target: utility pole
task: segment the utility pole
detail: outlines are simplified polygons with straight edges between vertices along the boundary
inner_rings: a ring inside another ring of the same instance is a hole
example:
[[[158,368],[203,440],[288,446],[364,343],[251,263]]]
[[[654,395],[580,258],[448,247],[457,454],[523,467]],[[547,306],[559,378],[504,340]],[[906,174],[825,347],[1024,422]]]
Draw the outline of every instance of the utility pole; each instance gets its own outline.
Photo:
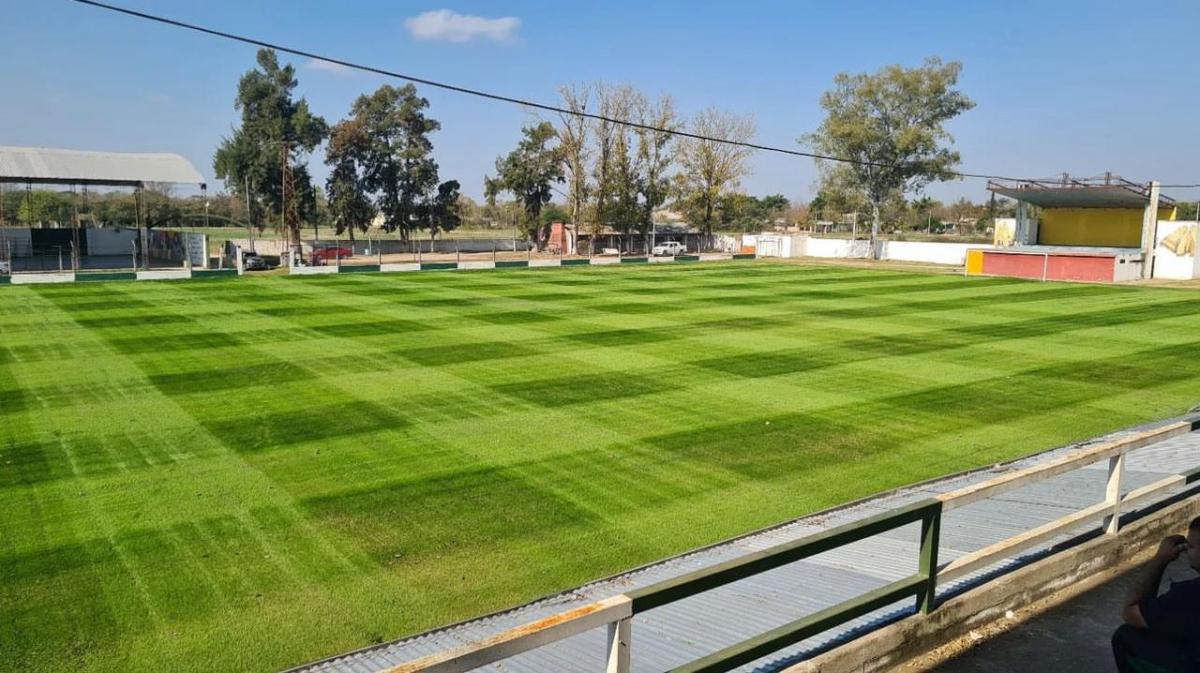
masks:
[[[249,176],[245,175],[245,198],[247,211],[246,216],[247,224],[249,232],[250,250],[254,252],[254,228],[252,216],[251,206],[250,185]]]
[[[290,165],[289,143],[285,140],[282,144],[282,163],[283,169],[281,191],[281,219],[282,225],[287,234],[290,250],[289,263],[294,265],[299,261],[301,247],[299,237],[298,206],[293,172]],[[293,198],[289,204],[288,197],[289,192]]]
[[[287,214],[287,192],[289,173],[289,165],[286,141],[282,145],[282,169],[281,192],[281,226],[287,234],[287,238],[290,250],[291,246],[291,233],[288,227]],[[295,262],[289,249],[289,257],[288,260],[289,266],[294,266]]]

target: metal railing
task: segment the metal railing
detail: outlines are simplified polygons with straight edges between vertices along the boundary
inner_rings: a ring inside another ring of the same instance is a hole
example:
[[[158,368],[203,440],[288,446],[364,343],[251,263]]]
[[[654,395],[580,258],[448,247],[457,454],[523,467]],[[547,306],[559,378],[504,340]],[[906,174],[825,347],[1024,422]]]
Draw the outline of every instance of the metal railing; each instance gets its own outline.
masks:
[[[917,612],[929,613],[937,609],[937,584],[958,579],[1088,523],[1102,522],[1104,534],[1113,535],[1119,531],[1121,510],[1169,490],[1200,482],[1200,467],[1122,493],[1127,452],[1200,428],[1199,416],[1070,453],[1066,456],[830,529],[522,625],[483,640],[420,658],[389,669],[388,673],[463,673],[605,625],[609,628],[605,652],[607,673],[629,673],[632,616],[916,522],[921,522],[918,572],[673,669],[670,673],[717,673],[728,671],[904,599],[915,596]],[[948,511],[1069,472],[1108,459],[1105,500],[939,566],[937,557],[942,516]]]

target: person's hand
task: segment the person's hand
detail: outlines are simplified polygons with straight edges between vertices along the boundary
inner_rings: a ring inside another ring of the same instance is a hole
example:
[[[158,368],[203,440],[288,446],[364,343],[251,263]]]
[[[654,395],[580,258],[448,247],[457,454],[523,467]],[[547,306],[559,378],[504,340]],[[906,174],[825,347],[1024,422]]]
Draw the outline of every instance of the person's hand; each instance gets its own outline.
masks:
[[[1155,559],[1168,563],[1175,560],[1185,549],[1187,545],[1185,536],[1179,535],[1171,535],[1162,540],[1155,555]]]

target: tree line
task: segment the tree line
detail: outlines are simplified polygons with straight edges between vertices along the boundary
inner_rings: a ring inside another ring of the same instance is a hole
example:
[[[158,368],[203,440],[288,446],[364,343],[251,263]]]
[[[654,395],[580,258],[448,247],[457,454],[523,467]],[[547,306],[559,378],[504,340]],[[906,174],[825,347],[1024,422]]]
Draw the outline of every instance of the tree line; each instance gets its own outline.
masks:
[[[544,236],[540,214],[558,190],[565,198],[566,219],[594,233],[606,229],[623,233],[647,233],[653,228],[655,213],[668,204],[683,213],[689,222],[710,235],[715,226],[732,223],[737,213],[748,214],[748,209],[730,199],[747,173],[750,149],[718,141],[748,142],[755,134],[754,118],[716,109],[707,109],[687,120],[678,113],[670,95],[651,97],[628,84],[614,85],[599,82],[565,85],[559,90],[563,112],[553,121],[542,120],[524,127],[522,139],[514,151],[496,160],[496,176],[486,178],[486,195],[491,205],[499,194],[510,193],[522,206],[527,234],[533,238]],[[677,131],[688,131],[692,136],[677,136]],[[627,120],[633,125],[616,123],[612,120]]]
[[[355,100],[347,117],[331,125],[324,118],[312,113],[305,98],[295,98],[297,84],[294,65],[281,65],[274,51],[264,48],[257,53],[257,68],[241,76],[234,105],[241,115],[241,123],[219,146],[214,156],[215,175],[247,202],[251,224],[271,223],[298,246],[302,225],[319,219],[318,206],[322,204],[339,233],[365,231],[378,218],[383,229],[407,241],[416,230],[425,229],[432,235],[456,228],[461,220],[458,204],[460,184],[455,180],[441,181],[428,136],[441,126],[426,114],[429,104],[411,84],[400,87],[386,85]],[[325,161],[330,170],[322,192],[314,185],[307,166],[309,155],[326,141]]]
[[[249,204],[248,219],[257,224],[271,224],[298,240],[301,223],[320,218],[322,208],[339,233],[363,232],[374,223],[406,240],[418,229],[433,235],[457,228],[466,216],[458,180],[441,181],[430,137],[441,125],[428,114],[429,103],[413,85],[383,87],[354,101],[346,118],[332,124],[311,111],[305,98],[296,96],[296,68],[281,64],[273,51],[264,49],[257,54],[257,67],[240,78],[234,105],[241,115],[240,125],[222,141],[214,156],[214,172],[240,198]],[[684,129],[701,136],[745,142],[754,137],[754,119],[710,108],[685,121],[677,112],[670,96],[649,97],[630,86],[598,83],[564,86],[560,91],[566,110],[598,113],[603,120],[564,114],[554,123],[543,120],[526,125],[515,149],[495,161],[495,175],[485,176],[486,215],[501,215],[500,195],[509,195],[517,207],[505,213],[533,239],[545,236],[542,214],[558,192],[565,196],[567,220],[595,231],[646,232],[653,226],[654,213],[670,201],[706,232],[750,211],[745,200],[735,202],[729,198],[747,172],[748,149],[709,140],[677,137],[671,132]],[[313,183],[307,164],[310,155],[324,142],[329,175],[322,189]],[[610,120],[634,120],[642,126],[636,129]]]
[[[343,119],[331,123],[311,111],[305,97],[298,97],[295,67],[281,64],[273,50],[259,50],[256,67],[240,77],[234,102],[241,121],[220,143],[213,157],[214,172],[233,194],[215,197],[228,218],[280,229],[298,245],[301,226],[330,226],[350,236],[376,225],[406,241],[420,230],[434,236],[466,224],[498,223],[521,228],[531,240],[544,240],[549,222],[563,219],[591,232],[649,233],[659,212],[667,208],[701,231],[761,229],[778,223],[799,224],[841,219],[842,213],[867,213],[874,239],[886,223],[894,229],[935,229],[933,225],[985,220],[1004,214],[1004,202],[937,204],[923,192],[933,182],[955,179],[959,158],[946,124],[975,105],[957,86],[962,64],[931,58],[918,67],[887,66],[874,73],[839,74],[820,100],[826,118],[816,130],[797,139],[807,151],[841,160],[816,159],[820,175],[811,204],[791,204],[782,195],[752,196],[742,193],[739,182],[750,173],[749,162],[755,119],[713,107],[684,118],[669,95],[650,96],[628,84],[576,83],[559,87],[561,115],[527,123],[515,148],[496,159],[492,174],[484,177],[485,204],[477,204],[461,194],[459,181],[441,179],[430,136],[441,127],[414,85],[385,86],[356,98]],[[328,176],[323,185],[316,185],[307,167],[311,154],[324,144]],[[149,222],[181,217],[166,198]],[[22,220],[38,219],[55,205],[28,205]],[[109,214],[116,222],[128,221],[128,203],[121,212],[115,199]]]

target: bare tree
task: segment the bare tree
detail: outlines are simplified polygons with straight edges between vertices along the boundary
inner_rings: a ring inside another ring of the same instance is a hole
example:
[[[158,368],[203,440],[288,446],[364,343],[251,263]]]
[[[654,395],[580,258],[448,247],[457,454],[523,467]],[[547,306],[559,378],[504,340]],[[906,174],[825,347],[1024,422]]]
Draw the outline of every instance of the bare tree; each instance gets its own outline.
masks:
[[[586,113],[592,97],[592,86],[588,84],[577,85],[571,84],[560,87],[559,91],[565,108],[575,114],[559,113],[560,123],[557,131],[566,169],[568,186],[567,201],[572,223],[577,226],[581,225],[590,194],[588,163],[590,152],[588,145],[589,120],[578,113]]]
[[[706,234],[711,234],[713,225],[717,220],[716,208],[722,194],[737,188],[741,178],[750,173],[746,161],[752,152],[750,148],[717,141],[749,142],[755,134],[756,125],[752,116],[743,117],[726,111],[709,108],[697,114],[690,124],[690,131],[707,139],[685,138],[679,144],[679,158],[682,170],[678,180],[681,192],[681,199],[689,213],[689,218],[702,226]]]
[[[593,172],[595,179],[595,230],[598,230],[611,220],[613,205],[618,191],[615,176],[616,170],[622,157],[618,156],[620,138],[628,133],[627,127],[606,120],[629,120],[633,100],[637,94],[629,85],[614,86],[597,83],[595,87],[599,115],[605,119],[595,120],[593,125],[596,141],[595,159]]]
[[[641,211],[639,219],[643,233],[653,227],[653,212],[665,202],[669,194],[670,184],[669,170],[674,161],[675,147],[671,142],[673,138],[672,132],[682,125],[676,117],[673,100],[669,95],[663,95],[653,102],[644,97],[638,97],[637,119],[640,124],[660,130],[640,128],[635,131],[638,137],[637,173],[640,177]]]

